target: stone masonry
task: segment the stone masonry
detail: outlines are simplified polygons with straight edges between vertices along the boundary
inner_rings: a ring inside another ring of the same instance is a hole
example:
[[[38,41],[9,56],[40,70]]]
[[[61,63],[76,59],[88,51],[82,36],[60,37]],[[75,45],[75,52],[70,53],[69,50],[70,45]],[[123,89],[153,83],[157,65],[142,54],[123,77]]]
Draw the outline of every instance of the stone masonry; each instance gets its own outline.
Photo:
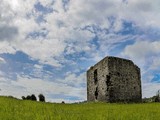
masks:
[[[108,56],[99,62],[95,65],[90,68],[87,72],[87,100],[90,101],[96,101],[115,102],[141,102],[142,97],[141,88],[141,83],[140,68],[137,66],[130,60],[114,57]]]

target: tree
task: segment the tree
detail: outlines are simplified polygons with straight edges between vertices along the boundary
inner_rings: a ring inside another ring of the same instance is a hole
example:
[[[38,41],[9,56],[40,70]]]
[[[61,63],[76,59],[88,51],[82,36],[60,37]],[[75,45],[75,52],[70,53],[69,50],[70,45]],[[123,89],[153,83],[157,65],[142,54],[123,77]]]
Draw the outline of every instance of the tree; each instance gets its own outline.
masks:
[[[160,90],[158,90],[156,94],[155,101],[156,102],[160,102]]]
[[[159,97],[157,95],[155,98],[155,102],[160,102],[159,99]]]
[[[22,99],[25,100],[26,99],[25,96],[22,96]]]
[[[45,102],[45,98],[43,94],[39,94],[38,97],[39,97],[39,101],[44,102]]]
[[[156,96],[160,97],[160,90],[158,90],[156,94]]]
[[[35,95],[33,93],[31,96],[31,100],[36,101],[37,101],[37,99]]]
[[[26,98],[26,100],[31,100],[31,96],[29,94]]]

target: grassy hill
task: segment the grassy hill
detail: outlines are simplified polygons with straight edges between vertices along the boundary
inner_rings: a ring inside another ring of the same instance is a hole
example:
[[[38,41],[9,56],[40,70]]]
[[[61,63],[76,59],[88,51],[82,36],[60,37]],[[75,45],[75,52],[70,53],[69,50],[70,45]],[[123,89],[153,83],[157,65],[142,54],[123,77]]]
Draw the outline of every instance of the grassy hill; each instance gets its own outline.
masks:
[[[0,120],[159,120],[160,118],[160,104],[158,103],[154,103],[134,104],[118,104],[98,103],[91,103],[71,104],[57,104],[45,103],[30,101],[24,101],[11,98],[4,97],[0,97]]]

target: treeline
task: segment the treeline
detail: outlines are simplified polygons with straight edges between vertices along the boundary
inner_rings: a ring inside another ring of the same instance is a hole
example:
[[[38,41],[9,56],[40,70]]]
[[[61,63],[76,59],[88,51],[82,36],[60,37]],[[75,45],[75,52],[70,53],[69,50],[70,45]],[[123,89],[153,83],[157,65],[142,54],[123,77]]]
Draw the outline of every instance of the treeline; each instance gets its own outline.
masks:
[[[154,97],[147,98],[143,98],[142,100],[144,103],[151,102],[160,102],[160,97],[158,96],[152,96]]]
[[[23,101],[24,100],[28,100],[37,101],[37,99],[35,95],[33,93],[32,95],[28,95],[25,97],[26,96],[22,96]],[[39,101],[44,102],[45,102],[45,96],[42,94],[40,94],[38,95]]]
[[[146,103],[147,102],[160,102],[160,91],[159,89],[156,93],[156,95],[149,98],[144,98],[143,97],[142,102]]]

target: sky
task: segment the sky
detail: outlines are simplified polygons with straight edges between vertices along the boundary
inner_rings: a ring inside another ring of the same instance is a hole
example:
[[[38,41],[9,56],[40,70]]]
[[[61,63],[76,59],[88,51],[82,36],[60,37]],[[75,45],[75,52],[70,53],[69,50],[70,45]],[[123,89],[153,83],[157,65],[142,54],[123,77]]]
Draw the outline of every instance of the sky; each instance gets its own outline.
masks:
[[[86,81],[86,71],[104,57],[109,56],[113,56],[120,57],[132,60],[137,65],[141,68],[142,93],[144,97],[150,97],[156,94],[156,91],[160,89],[160,7],[160,0],[0,0],[0,95],[11,95],[20,98],[34,93],[36,96],[41,93],[46,97],[46,101],[57,102],[65,101],[66,102],[75,102],[87,100]]]

